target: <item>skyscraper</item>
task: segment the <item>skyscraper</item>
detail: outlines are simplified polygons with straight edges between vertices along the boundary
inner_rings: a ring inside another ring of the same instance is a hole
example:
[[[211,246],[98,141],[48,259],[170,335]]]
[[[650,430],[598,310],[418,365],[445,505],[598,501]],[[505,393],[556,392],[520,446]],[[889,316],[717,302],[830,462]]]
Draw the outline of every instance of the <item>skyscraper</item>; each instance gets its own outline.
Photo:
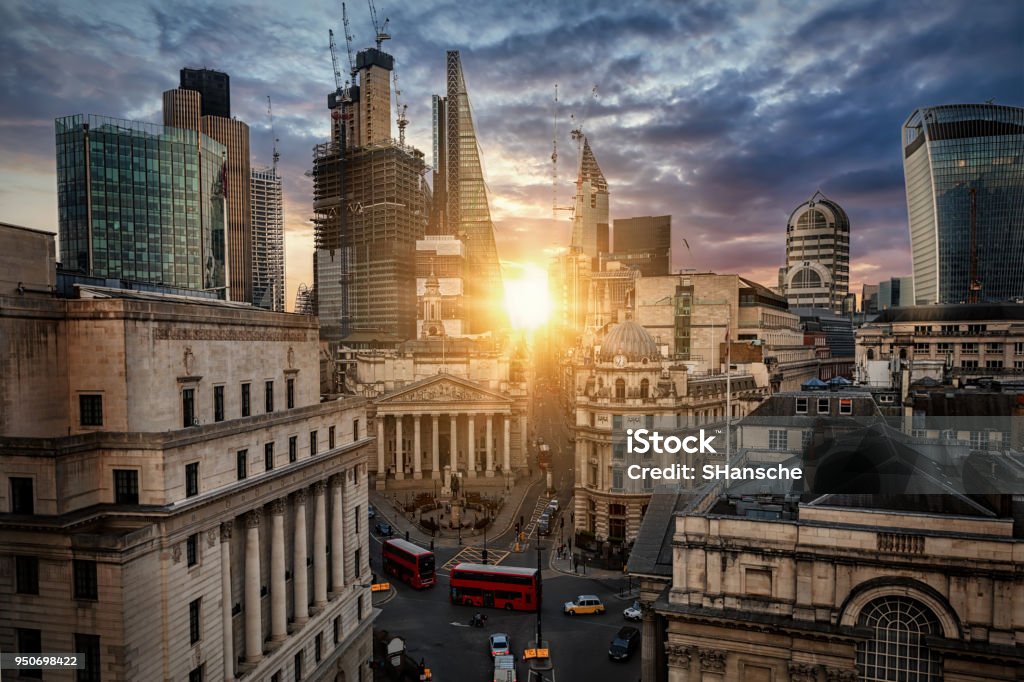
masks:
[[[917,304],[999,301],[1024,296],[1024,271],[1021,267],[1021,255],[1024,251],[1024,108],[987,104],[929,106],[915,110],[903,125],[904,169],[916,299]]]
[[[646,216],[615,220],[613,232],[613,252],[607,255],[607,260],[615,260],[629,267],[638,269],[644,277],[668,275],[671,261],[671,215],[663,216]]]
[[[230,112],[227,74],[211,70],[182,69],[181,88],[163,92],[164,125],[193,130],[205,134],[224,145],[226,152],[224,190],[227,208],[227,247],[228,273],[231,301],[253,302],[252,232],[250,194],[251,175],[248,124],[230,117]],[[212,104],[207,105],[207,98],[212,99]]]
[[[195,131],[92,115],[76,115],[55,119],[61,264],[65,267],[98,277],[128,279],[194,289],[222,289],[225,285],[225,209],[224,186],[225,146]]]
[[[435,176],[434,205],[444,202],[444,209],[438,208],[433,212],[432,231],[455,236],[466,243],[466,276],[465,313],[469,333],[478,333],[505,327],[503,284],[495,240],[494,226],[490,215],[486,186],[468,93],[458,51],[448,51],[446,57],[447,94],[445,98],[435,97],[433,102],[434,120]]]
[[[252,219],[253,304],[266,309],[283,312],[285,295],[285,273],[282,183],[275,167],[252,169],[250,190]]]
[[[848,216],[840,206],[817,190],[811,198],[798,206],[788,220],[786,231],[786,268],[784,276],[780,276],[780,285],[790,306],[826,308],[842,314],[844,300],[849,292],[849,261],[850,225]]]
[[[596,263],[600,254],[606,254],[609,250],[609,198],[608,185],[590,146],[587,138],[583,137],[579,162],[573,218],[573,226],[571,246],[579,248]]]

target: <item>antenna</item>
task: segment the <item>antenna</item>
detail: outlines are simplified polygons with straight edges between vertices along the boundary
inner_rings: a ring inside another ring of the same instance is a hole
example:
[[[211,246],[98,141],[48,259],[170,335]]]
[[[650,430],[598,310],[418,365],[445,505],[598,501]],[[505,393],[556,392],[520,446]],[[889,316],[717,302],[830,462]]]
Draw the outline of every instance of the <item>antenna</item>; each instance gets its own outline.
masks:
[[[374,28],[376,44],[378,51],[381,47],[383,41],[391,39],[391,35],[387,31],[389,19],[385,18],[383,25],[379,23],[374,0],[368,0],[372,24]]]
[[[278,150],[277,144],[279,140],[276,136],[274,130],[271,96],[267,95],[268,107],[267,111],[270,125],[271,134],[273,142],[272,166],[275,178],[277,174],[277,165],[280,158],[280,154]]]

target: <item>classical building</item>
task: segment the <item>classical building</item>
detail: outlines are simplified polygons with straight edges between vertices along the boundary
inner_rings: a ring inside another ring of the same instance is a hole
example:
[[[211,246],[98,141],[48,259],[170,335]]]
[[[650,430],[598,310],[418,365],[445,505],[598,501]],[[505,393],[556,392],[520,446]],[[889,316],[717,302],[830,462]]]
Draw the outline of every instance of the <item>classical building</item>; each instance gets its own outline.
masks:
[[[0,384],[0,621],[0,647],[6,652],[81,652],[86,660],[76,679],[131,680],[197,680],[362,679],[371,650],[372,610],[368,586],[367,455],[374,447],[363,397],[320,402],[317,322],[309,317],[268,312],[233,303],[78,285],[72,297],[56,296],[53,235],[3,225],[0,229],[0,323],[0,353],[7,359]],[[74,679],[72,672],[47,671],[44,679]]]
[[[791,306],[827,308],[837,313],[842,313],[844,302],[849,292],[849,272],[850,224],[846,213],[841,207],[819,191],[795,209],[788,220],[786,232],[786,267],[780,271],[780,288]]]
[[[463,318],[465,263],[465,248],[463,243],[451,235],[428,235],[416,242],[416,292],[420,303],[417,324],[417,337],[439,335],[460,336],[467,332]],[[438,299],[436,309],[427,309],[423,304],[431,282],[436,282]],[[428,316],[441,324],[434,324],[434,331],[423,325]]]

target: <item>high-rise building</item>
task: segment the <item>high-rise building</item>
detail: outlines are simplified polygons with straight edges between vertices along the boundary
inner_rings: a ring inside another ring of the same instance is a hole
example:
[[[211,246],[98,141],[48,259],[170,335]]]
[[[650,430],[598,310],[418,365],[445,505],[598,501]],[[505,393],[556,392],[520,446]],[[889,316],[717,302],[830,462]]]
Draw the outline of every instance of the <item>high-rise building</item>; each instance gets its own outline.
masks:
[[[446,65],[447,93],[445,98],[435,97],[433,101],[435,170],[434,203],[431,232],[456,236],[465,243],[467,276],[464,310],[468,333],[479,333],[505,326],[503,283],[495,240],[494,226],[490,216],[486,186],[467,88],[458,51],[448,51]]]
[[[284,227],[283,214],[282,183],[275,167],[252,169],[250,187],[252,223],[253,304],[269,310],[284,312],[285,288]]]
[[[181,88],[163,92],[163,125],[193,130],[205,134],[221,143],[226,149],[226,163],[224,185],[227,210],[227,252],[230,300],[253,303],[252,216],[250,197],[251,175],[248,124],[230,117],[228,74],[206,69],[181,69]],[[207,105],[207,98],[213,101]]]
[[[225,285],[225,146],[196,131],[92,115],[76,115],[55,119],[58,189],[58,208],[61,262],[65,268],[93,276],[159,283],[192,289],[223,289]]]
[[[840,206],[818,191],[795,209],[788,220],[786,231],[786,270],[784,276],[780,273],[780,286],[791,306],[827,308],[842,314],[845,299],[849,292],[849,263],[850,225],[848,216]]]
[[[879,293],[879,284],[864,284],[862,290],[860,311],[866,315],[878,314],[879,309],[878,303]]]
[[[882,311],[890,308],[911,306],[915,305],[915,293],[913,276],[893,277],[878,284],[877,310]]]
[[[600,254],[609,253],[609,194],[607,182],[586,137],[583,137],[579,163],[574,206],[571,245],[580,249],[585,254],[593,259],[595,271]]]
[[[668,275],[671,261],[671,215],[663,216],[646,216],[615,220],[613,224],[613,250],[601,259],[609,261],[617,261],[628,267],[638,269],[644,277],[661,276]]]
[[[1001,301],[1024,296],[1024,270],[1020,267],[1024,244],[1024,108],[987,104],[929,106],[915,110],[903,125],[904,168],[916,304]]]
[[[315,296],[315,291],[304,283],[300,283],[297,289],[294,308],[294,314],[312,315],[316,315]]]
[[[548,281],[550,286],[552,305],[552,320],[556,325],[560,325],[570,338],[584,331],[587,320],[592,271],[592,259],[576,247],[570,247],[567,252],[553,258],[549,267]]]
[[[180,72],[180,88],[186,90],[197,92],[201,95],[200,105],[200,116],[215,116],[225,118],[231,118],[230,99],[230,82],[228,74],[210,69],[195,69],[183,68]]]

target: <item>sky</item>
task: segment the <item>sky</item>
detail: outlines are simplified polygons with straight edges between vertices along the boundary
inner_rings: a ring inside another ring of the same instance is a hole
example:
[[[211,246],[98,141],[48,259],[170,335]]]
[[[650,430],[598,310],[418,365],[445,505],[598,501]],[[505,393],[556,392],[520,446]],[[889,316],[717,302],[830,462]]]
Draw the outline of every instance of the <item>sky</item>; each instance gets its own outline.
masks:
[[[393,38],[383,46],[395,56],[402,104],[408,105],[407,141],[432,156],[431,95],[445,93],[445,50],[460,50],[488,183],[499,253],[509,274],[526,263],[540,264],[570,240],[567,212],[552,213],[552,143],[558,129],[557,205],[571,205],[577,150],[568,132],[581,123],[609,183],[611,218],[672,214],[674,267],[738,273],[774,287],[785,253],[785,226],[790,213],[819,189],[843,207],[851,220],[851,289],[911,272],[900,136],[901,125],[917,106],[987,101],[1024,107],[1024,3],[1017,0],[835,0],[692,0],[681,2],[422,0],[401,3],[377,0],[377,15]],[[269,165],[272,148],[266,96],[271,95],[285,188],[287,299],[290,310],[298,283],[312,283],[311,150],[330,133],[326,94],[334,88],[327,29],[338,37],[343,75],[348,71],[340,2],[107,1],[7,0],[0,4],[0,221],[58,231],[53,119],[82,112],[160,123],[162,91],[176,87],[180,67],[216,69],[230,73],[232,114],[250,124],[253,165]],[[374,33],[367,4],[347,2],[354,49],[371,46]]]

